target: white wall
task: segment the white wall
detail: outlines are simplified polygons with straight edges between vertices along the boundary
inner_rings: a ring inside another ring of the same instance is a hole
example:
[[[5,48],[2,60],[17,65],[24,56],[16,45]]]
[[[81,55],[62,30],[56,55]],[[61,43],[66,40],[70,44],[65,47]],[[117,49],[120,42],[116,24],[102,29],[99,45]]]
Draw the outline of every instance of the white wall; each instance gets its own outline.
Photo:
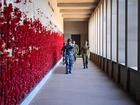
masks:
[[[138,63],[137,65],[138,61],[138,58],[137,60],[138,55],[137,51],[139,50],[137,50],[138,46],[138,42],[137,44],[138,40],[138,27],[137,29],[138,25],[138,0],[128,0],[128,50],[127,48],[128,54],[128,66],[133,68],[137,69]]]
[[[74,34],[80,34],[81,36],[81,46],[82,44],[82,43],[88,40],[88,22],[86,21],[76,21],[78,22],[74,21],[67,21],[65,22],[64,23],[64,35],[65,41],[69,38],[71,38],[71,35]]]
[[[104,38],[103,34],[104,30],[103,32],[103,26],[102,26],[104,22],[103,17],[102,19],[103,15],[102,13],[103,11],[103,5],[101,5],[103,4],[99,5],[98,9],[97,7],[96,9],[93,13],[89,20],[88,27],[89,34],[88,41],[89,39],[90,52],[97,53],[95,54],[103,55],[104,51],[103,53],[103,45],[104,47],[103,39],[104,41],[103,36]]]
[[[59,8],[57,6],[57,0],[31,0],[32,2],[33,3],[28,2],[25,4],[24,5],[24,0],[21,1],[23,2],[19,3],[15,3],[14,4],[15,0],[7,0],[7,3],[11,3],[15,6],[19,8],[20,8],[20,10],[26,14],[28,18],[39,18],[44,26],[48,26],[46,25],[50,24],[50,20],[54,25],[54,26],[56,25],[59,31],[60,30],[62,33],[63,31],[63,19],[61,13],[59,12]],[[49,1],[51,5],[54,10],[53,12],[52,10],[48,4]],[[4,0],[2,0],[3,3]]]
[[[106,27],[107,29],[106,24],[107,24],[106,13],[107,12],[106,5],[106,0],[104,0],[103,3],[103,57],[106,57],[107,56],[106,52],[107,48],[107,42],[106,44],[107,39],[106,41],[107,37],[106,32],[107,34]]]
[[[125,0],[120,0],[118,1],[119,3],[119,19],[118,24],[119,22],[118,26],[119,24],[118,29],[119,29],[118,34],[119,40],[118,44],[119,48],[118,50],[119,56],[118,57],[119,63],[124,64],[125,64],[125,27],[126,29],[125,24]]]
[[[111,0],[107,0],[107,58],[110,59],[111,57],[111,8],[110,10],[111,4]]]
[[[95,46],[94,48],[95,41],[92,41],[95,39],[95,35],[94,34],[96,33],[93,33],[93,29],[95,32],[94,22],[96,21],[92,18],[95,18],[92,16],[89,21],[89,26],[88,24],[89,29],[88,27],[89,35],[89,40],[90,44],[89,42],[90,50],[91,52],[95,52]]]
[[[116,41],[117,37],[117,0],[112,0],[112,60],[116,62],[117,60],[117,39]]]
[[[62,14],[61,15],[60,10],[57,6],[57,0],[49,0],[51,3],[54,9],[54,16],[55,20],[54,18],[54,23],[56,23],[56,24],[61,31],[64,32],[64,26]],[[47,0],[45,0],[45,1],[46,1]]]

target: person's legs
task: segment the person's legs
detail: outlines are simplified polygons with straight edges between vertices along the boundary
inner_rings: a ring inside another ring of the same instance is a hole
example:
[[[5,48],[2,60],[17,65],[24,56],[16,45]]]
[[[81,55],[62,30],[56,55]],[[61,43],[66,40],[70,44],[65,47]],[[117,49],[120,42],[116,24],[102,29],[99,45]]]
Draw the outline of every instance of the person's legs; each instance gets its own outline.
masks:
[[[69,58],[66,54],[65,60],[66,66],[66,74],[70,73],[69,72]]]
[[[75,56],[71,55],[70,55],[69,59],[70,57],[69,62],[69,72],[70,74],[73,67],[74,57]]]
[[[73,66],[70,62],[69,69],[69,73],[71,73],[72,67]]]
[[[83,59],[83,66],[85,70],[86,64],[86,57],[84,53],[82,57]]]
[[[74,55],[74,61],[76,61],[76,59],[77,55],[75,53]]]
[[[88,68],[88,56],[86,54],[86,68]]]

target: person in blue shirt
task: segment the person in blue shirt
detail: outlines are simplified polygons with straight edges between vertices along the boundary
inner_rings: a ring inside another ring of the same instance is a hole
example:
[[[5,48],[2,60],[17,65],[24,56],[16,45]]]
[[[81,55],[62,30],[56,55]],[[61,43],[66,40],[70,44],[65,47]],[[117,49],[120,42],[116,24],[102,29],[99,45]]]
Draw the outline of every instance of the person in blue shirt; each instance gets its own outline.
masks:
[[[65,60],[66,66],[66,74],[69,74],[70,72],[70,75],[73,67],[74,59],[74,44],[73,46],[72,41],[73,40],[69,39],[68,38],[67,43],[65,47],[65,51],[66,51],[65,55],[66,53],[65,58],[66,62]]]

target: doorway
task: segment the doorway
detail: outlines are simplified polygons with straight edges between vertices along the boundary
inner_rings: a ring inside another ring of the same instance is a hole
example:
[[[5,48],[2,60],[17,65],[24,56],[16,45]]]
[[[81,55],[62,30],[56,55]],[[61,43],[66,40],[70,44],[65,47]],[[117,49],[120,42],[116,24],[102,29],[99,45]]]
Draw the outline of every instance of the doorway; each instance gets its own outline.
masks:
[[[72,40],[76,42],[76,43],[79,47],[79,51],[78,55],[80,55],[81,42],[80,39],[81,39],[80,34],[72,34],[71,37]]]

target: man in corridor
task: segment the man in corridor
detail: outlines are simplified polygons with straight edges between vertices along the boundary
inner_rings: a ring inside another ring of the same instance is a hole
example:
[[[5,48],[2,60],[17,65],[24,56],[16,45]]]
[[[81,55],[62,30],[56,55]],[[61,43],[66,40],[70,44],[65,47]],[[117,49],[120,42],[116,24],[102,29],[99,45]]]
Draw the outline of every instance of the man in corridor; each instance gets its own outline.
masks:
[[[79,52],[79,46],[75,43],[77,42],[73,41],[74,47],[74,61],[76,61],[77,56]]]
[[[88,42],[86,40],[81,49],[81,50],[83,61],[84,70],[86,68],[88,68],[88,63],[89,49]]]
[[[73,68],[74,58],[74,45],[72,43],[71,39],[69,39],[68,38],[67,43],[65,47],[66,51],[66,57],[65,55],[66,59],[65,57],[66,63],[66,74],[70,74],[69,73],[71,74],[72,66]]]

